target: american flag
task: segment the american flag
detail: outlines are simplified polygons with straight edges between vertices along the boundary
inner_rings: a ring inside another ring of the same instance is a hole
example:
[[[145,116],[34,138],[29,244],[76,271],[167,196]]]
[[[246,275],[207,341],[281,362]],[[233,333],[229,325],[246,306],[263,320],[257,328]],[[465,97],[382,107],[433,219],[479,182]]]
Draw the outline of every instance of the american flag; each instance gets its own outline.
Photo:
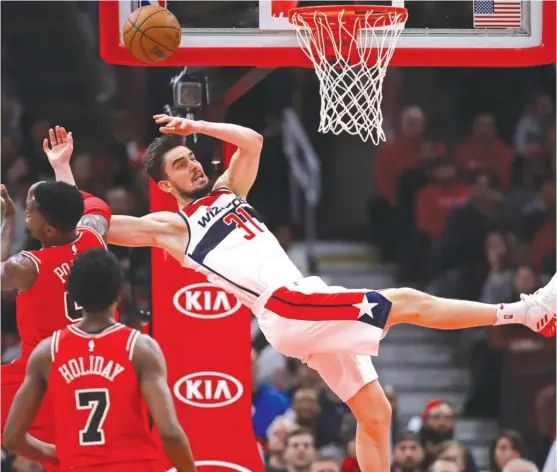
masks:
[[[522,0],[474,0],[474,28],[521,28],[521,23]]]

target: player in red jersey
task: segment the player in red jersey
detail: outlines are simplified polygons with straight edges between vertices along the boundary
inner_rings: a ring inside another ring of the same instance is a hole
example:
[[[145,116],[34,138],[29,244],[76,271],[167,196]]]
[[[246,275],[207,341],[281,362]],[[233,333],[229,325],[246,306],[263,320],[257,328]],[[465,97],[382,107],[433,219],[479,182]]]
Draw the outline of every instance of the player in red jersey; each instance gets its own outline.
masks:
[[[69,274],[67,283],[69,294],[83,307],[84,317],[80,322],[55,333],[36,347],[30,358],[24,383],[17,394],[8,418],[5,433],[6,447],[23,456],[39,461],[59,460],[61,471],[84,472],[162,472],[165,468],[160,463],[160,452],[149,430],[146,404],[159,432],[165,452],[178,472],[193,472],[195,467],[188,440],[178,421],[171,394],[166,381],[166,365],[159,345],[150,337],[116,322],[114,316],[123,281],[118,262],[111,253],[96,248],[76,257]],[[47,385],[54,398],[56,445],[42,443],[26,433],[45,393]]]
[[[65,285],[67,274],[74,258],[80,253],[90,248],[105,247],[103,238],[107,232],[111,213],[105,202],[64,182],[39,182],[29,189],[26,205],[26,224],[31,235],[41,243],[42,249],[35,251],[22,251],[8,259],[15,211],[6,189],[2,187],[2,247],[1,282],[3,290],[18,290],[16,305],[17,326],[22,343],[22,353],[19,359],[1,367],[1,387],[2,407],[1,428],[3,432],[7,413],[16,392],[22,383],[28,358],[36,345],[55,331],[80,319],[82,315],[80,307],[73,302],[66,292]],[[63,128],[58,127],[50,132],[51,149],[46,146],[45,151],[50,161],[54,162],[73,150],[73,139]],[[53,440],[51,407],[47,398],[32,428],[33,434],[45,441]],[[54,471],[58,469],[46,466],[47,471]]]

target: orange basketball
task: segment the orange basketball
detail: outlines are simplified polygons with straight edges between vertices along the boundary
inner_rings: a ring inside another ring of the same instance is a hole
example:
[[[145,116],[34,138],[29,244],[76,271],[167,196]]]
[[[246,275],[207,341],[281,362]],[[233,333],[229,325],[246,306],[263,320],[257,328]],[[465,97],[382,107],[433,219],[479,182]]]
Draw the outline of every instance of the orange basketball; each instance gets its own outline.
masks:
[[[179,22],[176,18],[169,10],[157,5],[148,5],[133,11],[127,18],[123,28],[123,36],[124,42],[127,48],[135,58],[144,63],[156,63],[167,59],[172,56],[179,46],[181,39],[181,30]]]

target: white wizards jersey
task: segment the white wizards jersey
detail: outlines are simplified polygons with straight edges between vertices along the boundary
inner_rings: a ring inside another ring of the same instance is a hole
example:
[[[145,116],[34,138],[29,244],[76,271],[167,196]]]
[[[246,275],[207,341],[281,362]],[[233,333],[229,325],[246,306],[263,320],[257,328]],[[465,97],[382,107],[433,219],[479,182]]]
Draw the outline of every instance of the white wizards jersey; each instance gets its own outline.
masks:
[[[183,265],[204,274],[210,282],[233,294],[245,305],[251,308],[257,299],[264,293],[299,280],[304,277],[291,261],[275,237],[264,224],[256,211],[244,200],[225,188],[212,191],[206,196],[195,200],[178,213],[186,222],[189,232],[189,243],[186,249]]]

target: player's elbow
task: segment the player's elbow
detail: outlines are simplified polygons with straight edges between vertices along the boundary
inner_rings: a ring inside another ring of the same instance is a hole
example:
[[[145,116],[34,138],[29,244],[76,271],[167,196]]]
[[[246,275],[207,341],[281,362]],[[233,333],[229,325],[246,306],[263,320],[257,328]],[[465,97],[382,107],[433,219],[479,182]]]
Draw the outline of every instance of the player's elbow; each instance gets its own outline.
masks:
[[[168,444],[174,444],[182,442],[188,442],[187,436],[183,430],[179,425],[171,425],[159,429],[159,432],[162,442]]]

